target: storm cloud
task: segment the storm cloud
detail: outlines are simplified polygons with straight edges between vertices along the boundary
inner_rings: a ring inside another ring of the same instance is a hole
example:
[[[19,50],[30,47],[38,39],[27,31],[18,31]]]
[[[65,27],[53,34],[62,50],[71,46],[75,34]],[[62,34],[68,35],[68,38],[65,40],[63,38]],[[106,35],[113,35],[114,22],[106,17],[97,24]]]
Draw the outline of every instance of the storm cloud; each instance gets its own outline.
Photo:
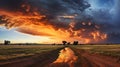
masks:
[[[58,31],[63,30],[65,33],[66,29],[70,34],[71,32],[70,37],[75,37],[77,36],[83,38],[90,38],[92,39],[92,35],[95,38],[95,36],[98,36],[98,39],[104,39],[104,37],[99,37],[98,35],[101,35],[106,37],[105,33],[106,35],[107,33],[107,39],[103,42],[120,42],[120,38],[115,36],[119,36],[120,34],[120,30],[119,32],[120,26],[120,18],[119,20],[120,14],[120,10],[119,5],[120,7],[120,1],[118,0],[115,1],[111,0],[106,1],[106,0],[96,0],[95,3],[99,2],[99,4],[100,5],[93,5],[94,3],[94,1],[90,0],[51,0],[53,1],[47,0],[0,0],[0,25],[3,25],[7,27],[8,28],[18,28],[17,31],[33,35],[39,35],[44,36],[44,35],[48,36],[52,36],[56,35],[52,33],[43,33],[43,30],[41,31],[34,31],[38,28],[41,30],[43,27],[44,29],[44,30],[48,30],[47,27],[50,28],[51,31]],[[104,3],[102,2],[105,1],[103,7],[100,3]],[[113,37],[118,40],[112,40],[112,36]],[[98,33],[99,30],[99,34],[93,34],[93,32]],[[32,28],[36,26],[38,26],[38,27],[34,28]],[[91,35],[88,35],[88,33],[91,33]],[[22,29],[25,27],[27,29]],[[114,5],[110,5],[113,4],[114,2]],[[55,33],[58,34],[58,32]],[[91,41],[94,41],[94,38],[93,40]],[[82,35],[81,33],[82,30]],[[77,34],[76,32],[77,30]],[[98,7],[95,7],[96,6]],[[16,17],[18,18],[15,18]],[[19,19],[21,20],[18,20]],[[28,21],[25,21],[26,20]],[[27,26],[28,25],[30,26]],[[116,33],[118,34],[115,34]]]

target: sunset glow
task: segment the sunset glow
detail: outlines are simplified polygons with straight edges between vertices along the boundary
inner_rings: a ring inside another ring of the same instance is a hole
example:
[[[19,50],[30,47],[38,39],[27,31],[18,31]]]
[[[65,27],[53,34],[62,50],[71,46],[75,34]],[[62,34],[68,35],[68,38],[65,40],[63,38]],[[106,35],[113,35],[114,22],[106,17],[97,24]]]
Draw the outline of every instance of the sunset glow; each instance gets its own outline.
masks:
[[[91,15],[96,11],[92,11],[92,7],[93,9],[94,8],[92,4],[94,2],[90,1],[86,2],[86,4],[82,4],[82,0],[81,2],[82,6],[78,5],[73,6],[69,9],[66,8],[68,6],[66,5],[62,5],[65,3],[58,2],[61,6],[58,5],[59,8],[56,7],[54,10],[52,9],[49,10],[50,7],[51,8],[53,8],[51,4],[46,4],[43,0],[43,4],[44,2],[49,8],[46,8],[48,7],[42,6],[42,1],[40,1],[41,5],[41,6],[33,4],[30,2],[25,1],[18,3],[19,4],[15,7],[14,8],[11,4],[13,10],[9,10],[8,7],[10,6],[5,6],[5,8],[0,7],[0,26],[2,30],[3,28],[1,27],[4,27],[10,31],[13,29],[20,34],[26,34],[22,36],[26,36],[26,35],[31,37],[36,38],[33,42],[38,43],[45,43],[42,41],[46,41],[48,43],[60,43],[64,40],[69,41],[67,42],[72,42],[75,40],[80,42],[81,43],[94,43],[107,42],[107,41],[111,35],[108,36],[111,32],[110,33],[108,29],[107,31],[107,25],[111,25],[109,24],[103,25],[104,22],[107,23],[105,22],[107,21],[103,21],[96,18],[99,16],[99,13],[98,16],[97,17],[97,13],[94,17],[94,15]],[[30,41],[26,41],[29,39],[24,38],[24,42],[31,42],[31,39]],[[62,9],[59,13],[57,10],[58,9]],[[0,39],[2,42],[5,38],[4,37],[4,39]],[[91,9],[91,10],[87,10],[91,7]],[[64,12],[64,8],[66,9]],[[108,20],[107,18],[104,20]],[[40,38],[38,37],[42,37],[42,39]],[[32,3],[36,3],[36,0],[35,2]],[[90,7],[90,4],[92,5]],[[84,7],[84,8],[81,7],[85,6]],[[114,25],[113,27],[115,27]],[[17,40],[16,42],[18,42]],[[51,6],[48,6],[49,5]],[[69,11],[70,10],[72,11]],[[102,11],[101,12],[102,14]],[[7,40],[7,37],[6,38]]]
[[[55,42],[59,41],[63,41],[61,40],[64,39],[71,42],[74,40],[78,40],[82,43],[88,43],[92,41],[96,42],[99,41],[103,40],[107,38],[107,35],[103,33],[96,29],[98,28],[94,27],[93,30],[94,31],[89,31],[90,34],[88,34],[86,33],[87,29],[84,29],[74,30],[75,24],[74,22],[71,22],[69,25],[68,29],[58,28],[57,30],[53,25],[49,24],[49,21],[47,21],[46,16],[42,15],[41,15],[36,12],[37,14],[38,15],[34,14],[35,13],[29,15],[29,12],[27,15],[23,15],[23,14],[18,12],[14,13],[9,12],[1,11],[2,15],[4,15],[4,17],[0,20],[4,21],[8,21],[6,23],[1,26],[5,26],[8,28],[6,29],[16,28],[16,31],[18,31],[22,33],[29,34],[35,36],[43,36],[51,39],[46,40],[49,42],[52,40]],[[82,22],[81,26],[82,24],[83,26],[87,25],[91,26],[93,24],[90,22],[88,23]],[[44,19],[44,20],[41,19],[45,18]],[[37,39],[40,40],[42,39]],[[65,17],[67,17],[66,15]],[[85,35],[86,34],[88,35]],[[55,41],[56,40],[58,41]]]

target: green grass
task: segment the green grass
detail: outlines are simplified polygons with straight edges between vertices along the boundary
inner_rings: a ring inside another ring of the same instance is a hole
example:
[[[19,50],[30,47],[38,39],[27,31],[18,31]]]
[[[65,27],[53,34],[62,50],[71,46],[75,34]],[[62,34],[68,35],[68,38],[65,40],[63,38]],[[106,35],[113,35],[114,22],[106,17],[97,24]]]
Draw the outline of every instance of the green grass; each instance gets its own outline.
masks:
[[[37,54],[40,54],[41,52],[50,51],[64,46],[59,46],[45,45],[10,45],[4,46],[6,45],[0,45],[0,61],[8,60],[9,59],[13,59],[21,57],[25,57],[30,56]]]
[[[78,49],[81,49],[87,51],[91,53],[95,53],[108,56],[115,57],[119,57],[120,59],[120,45],[81,45],[77,46],[71,46]]]

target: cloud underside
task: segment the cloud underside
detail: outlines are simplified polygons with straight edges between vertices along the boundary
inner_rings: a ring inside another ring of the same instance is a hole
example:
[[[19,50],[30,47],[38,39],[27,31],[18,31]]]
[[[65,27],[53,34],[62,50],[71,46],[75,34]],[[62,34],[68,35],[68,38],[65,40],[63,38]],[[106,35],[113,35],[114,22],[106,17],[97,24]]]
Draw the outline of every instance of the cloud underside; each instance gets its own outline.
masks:
[[[88,9],[92,6],[87,1],[83,0],[68,0],[70,1],[62,0],[54,0],[50,1],[46,0],[31,0],[27,1],[21,0],[22,1],[16,0],[1,0],[0,3],[0,26],[4,26],[9,29],[14,28],[16,28],[16,31],[18,31],[22,33],[29,34],[35,36],[46,36],[55,39],[65,39],[69,41],[76,40],[78,40],[84,43],[97,42],[103,42],[110,37],[107,36],[112,36],[107,34],[109,31],[107,30],[113,30],[109,28],[109,26],[113,27],[116,27],[115,26],[108,23],[105,23],[111,21],[111,14],[105,10],[96,11],[90,10]],[[88,14],[88,10],[93,13],[89,14]],[[112,29],[114,30],[116,28]]]

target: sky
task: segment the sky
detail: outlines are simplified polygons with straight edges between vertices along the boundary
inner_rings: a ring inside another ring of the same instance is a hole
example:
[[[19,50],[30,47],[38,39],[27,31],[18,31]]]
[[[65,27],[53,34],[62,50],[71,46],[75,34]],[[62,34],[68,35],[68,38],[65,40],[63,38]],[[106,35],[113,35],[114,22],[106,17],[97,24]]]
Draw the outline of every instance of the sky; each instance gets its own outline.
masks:
[[[120,43],[120,30],[119,32],[120,26],[120,18],[119,20],[120,14],[120,7],[119,9],[120,4],[120,0],[66,0],[40,0],[0,0],[0,43],[3,43],[5,39],[6,40],[10,40],[13,43],[60,43],[64,40],[68,41],[69,42],[78,41],[81,43]]]

